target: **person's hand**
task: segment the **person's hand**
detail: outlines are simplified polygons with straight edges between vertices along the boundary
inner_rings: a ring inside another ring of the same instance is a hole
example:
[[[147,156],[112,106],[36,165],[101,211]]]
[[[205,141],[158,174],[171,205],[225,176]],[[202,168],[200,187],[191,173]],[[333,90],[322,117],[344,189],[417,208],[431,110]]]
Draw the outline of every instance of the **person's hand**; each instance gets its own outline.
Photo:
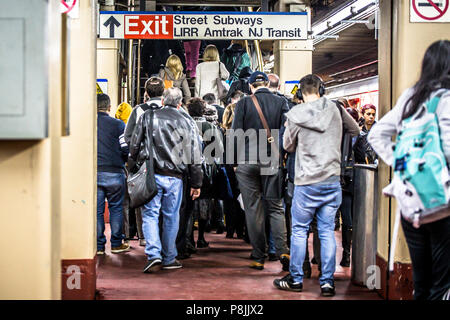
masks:
[[[197,189],[191,188],[190,196],[192,197],[192,200],[194,200],[198,198],[200,196],[201,190],[200,188]]]

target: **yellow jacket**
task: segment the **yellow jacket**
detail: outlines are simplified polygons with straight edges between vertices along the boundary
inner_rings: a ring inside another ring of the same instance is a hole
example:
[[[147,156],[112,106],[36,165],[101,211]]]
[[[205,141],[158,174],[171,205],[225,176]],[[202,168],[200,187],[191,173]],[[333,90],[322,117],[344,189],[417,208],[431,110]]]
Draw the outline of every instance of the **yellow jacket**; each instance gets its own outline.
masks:
[[[126,125],[129,118],[132,111],[132,107],[128,103],[124,102],[120,104],[116,112],[115,117],[117,119],[119,119],[122,120]]]

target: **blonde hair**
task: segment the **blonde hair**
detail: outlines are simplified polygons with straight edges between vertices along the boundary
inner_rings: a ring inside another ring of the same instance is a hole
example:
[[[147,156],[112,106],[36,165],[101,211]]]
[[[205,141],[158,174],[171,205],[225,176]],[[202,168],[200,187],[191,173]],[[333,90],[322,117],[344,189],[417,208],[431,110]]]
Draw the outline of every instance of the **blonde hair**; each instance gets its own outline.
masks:
[[[211,45],[211,44],[207,46],[204,51],[203,58],[204,61],[219,61],[220,59],[218,50],[215,45]]]
[[[177,80],[182,76],[183,72],[183,67],[180,59],[177,55],[173,54],[167,59],[166,63],[166,67],[171,71],[174,76],[175,80]]]

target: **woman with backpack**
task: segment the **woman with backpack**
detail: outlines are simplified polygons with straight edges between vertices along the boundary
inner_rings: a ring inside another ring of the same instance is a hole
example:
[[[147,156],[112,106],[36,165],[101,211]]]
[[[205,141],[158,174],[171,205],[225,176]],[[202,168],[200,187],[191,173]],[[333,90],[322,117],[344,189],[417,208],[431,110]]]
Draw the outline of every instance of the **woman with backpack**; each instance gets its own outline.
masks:
[[[186,75],[183,72],[183,67],[182,63],[180,59],[177,55],[173,54],[166,60],[166,66],[160,70],[158,75],[164,82],[165,89],[172,87],[176,87],[181,89],[183,93],[183,102],[187,103],[191,97],[191,94],[188,83],[186,79]]]
[[[400,96],[395,107],[382,118],[371,130],[367,139],[382,160],[390,166],[394,166],[394,180],[400,173],[406,172],[415,165],[413,161],[408,161],[414,152],[414,148],[410,148],[405,157],[399,158],[393,155],[400,151],[399,142],[403,140],[402,132],[408,130],[406,119],[410,122],[419,119],[425,119],[423,116],[433,112],[437,117],[440,140],[447,168],[450,162],[450,41],[442,40],[434,43],[428,48],[423,59],[420,78],[413,87],[408,89]],[[446,217],[436,221],[419,225],[416,221],[412,223],[405,218],[405,214],[410,211],[408,205],[411,201],[402,201],[399,191],[417,176],[421,175],[420,168],[412,175],[411,180],[389,185],[396,196],[401,213],[401,223],[409,250],[413,268],[414,296],[415,300],[448,300],[450,293],[450,216]],[[428,143],[428,137],[424,147],[419,140],[416,148],[425,148]],[[391,138],[397,134],[397,143],[392,142]],[[432,100],[436,106],[435,112]],[[428,184],[424,188],[431,188]],[[413,194],[410,189],[409,196]],[[424,164],[428,165],[426,160]]]

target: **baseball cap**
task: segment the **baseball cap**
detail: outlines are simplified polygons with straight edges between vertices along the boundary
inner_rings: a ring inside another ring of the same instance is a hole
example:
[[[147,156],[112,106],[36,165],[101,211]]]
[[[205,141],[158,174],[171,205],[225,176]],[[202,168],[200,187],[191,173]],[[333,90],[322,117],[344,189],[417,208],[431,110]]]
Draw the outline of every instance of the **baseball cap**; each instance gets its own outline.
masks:
[[[248,80],[249,84],[252,84],[256,82],[269,81],[267,74],[263,72],[260,71],[256,71],[252,73]]]

